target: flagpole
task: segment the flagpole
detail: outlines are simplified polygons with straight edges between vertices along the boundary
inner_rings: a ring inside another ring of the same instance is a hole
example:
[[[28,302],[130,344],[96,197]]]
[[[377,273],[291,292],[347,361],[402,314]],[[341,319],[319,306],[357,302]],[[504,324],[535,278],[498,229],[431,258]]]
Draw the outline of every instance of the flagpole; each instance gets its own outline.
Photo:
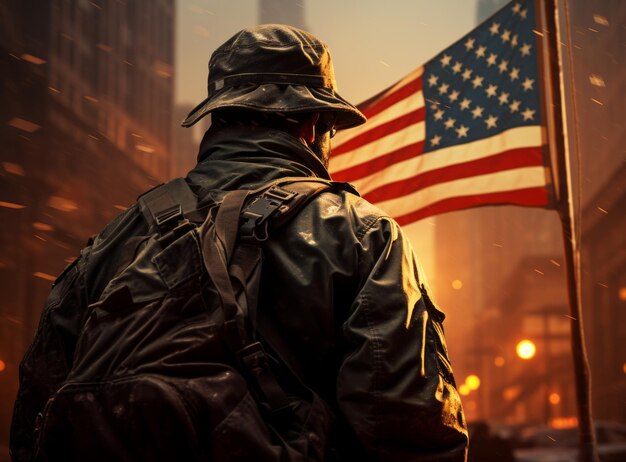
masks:
[[[561,95],[564,88],[559,57],[559,30],[556,18],[558,17],[557,0],[538,0],[541,7],[544,43],[547,48],[547,58],[545,74],[546,80],[547,105],[551,145],[556,155],[557,179],[557,207],[560,217],[562,229],[570,315],[571,344],[573,359],[580,436],[578,462],[598,462],[591,408],[590,392],[591,384],[589,366],[584,338],[580,283],[580,251],[576,237],[576,224],[574,220],[570,163],[566,129],[563,120],[564,116]],[[570,61],[569,72],[574,72]]]

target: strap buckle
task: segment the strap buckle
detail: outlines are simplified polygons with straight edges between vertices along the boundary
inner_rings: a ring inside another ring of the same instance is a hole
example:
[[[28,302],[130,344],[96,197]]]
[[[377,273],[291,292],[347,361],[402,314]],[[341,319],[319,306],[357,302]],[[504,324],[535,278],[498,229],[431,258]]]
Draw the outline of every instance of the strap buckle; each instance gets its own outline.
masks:
[[[287,209],[285,204],[298,195],[297,194],[278,187],[274,187],[267,190],[261,195],[253,200],[244,210],[240,216],[243,222],[240,228],[240,238],[245,241],[253,241],[262,242],[268,238],[267,226],[268,224],[267,220],[277,211],[281,212]]]
[[[160,233],[164,233],[173,226],[177,224],[179,220],[183,219],[183,214],[182,207],[179,203],[167,208],[159,213],[154,217],[157,228]]]

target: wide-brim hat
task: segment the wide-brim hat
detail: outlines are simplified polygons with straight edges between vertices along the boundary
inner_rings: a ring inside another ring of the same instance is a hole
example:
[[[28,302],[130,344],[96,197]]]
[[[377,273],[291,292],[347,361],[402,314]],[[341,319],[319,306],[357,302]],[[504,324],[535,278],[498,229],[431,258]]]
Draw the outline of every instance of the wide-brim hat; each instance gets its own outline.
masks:
[[[366,118],[358,109],[338,94],[330,52],[326,45],[311,34],[290,26],[270,24],[242,30],[214,51],[209,61],[208,97],[193,109],[181,125],[188,128],[213,110],[232,108],[265,112],[284,113],[333,112],[335,116],[335,128],[342,129],[354,127],[365,122]]]

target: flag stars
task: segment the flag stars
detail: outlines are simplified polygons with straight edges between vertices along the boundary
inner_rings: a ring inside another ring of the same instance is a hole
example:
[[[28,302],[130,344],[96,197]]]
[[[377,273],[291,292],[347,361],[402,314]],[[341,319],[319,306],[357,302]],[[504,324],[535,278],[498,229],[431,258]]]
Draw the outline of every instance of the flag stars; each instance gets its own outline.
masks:
[[[458,128],[454,130],[458,133],[457,134],[458,138],[463,138],[467,137],[467,133],[469,130],[469,128],[463,125],[462,125]]]
[[[442,138],[440,135],[436,135],[431,138],[431,146],[439,146]]]
[[[444,113],[444,111],[440,109],[436,111],[433,116],[435,120],[442,120]]]
[[[496,85],[490,84],[488,88],[485,90],[487,95],[487,97],[491,97],[496,96],[498,87]]]
[[[511,38],[510,35],[511,35],[511,31],[510,30],[506,30],[501,34],[501,38],[503,42],[509,42]]]
[[[454,90],[449,94],[449,98],[451,102],[453,102],[457,100],[460,94],[460,92],[456,90]]]
[[[465,98],[461,101],[460,105],[460,109],[463,110],[469,109],[471,102],[471,100],[467,98]]]
[[[522,56],[528,56],[530,55],[531,45],[529,44],[524,43],[520,48],[520,53],[521,51]]]
[[[508,61],[506,60],[502,60],[498,66],[500,74],[501,73],[506,72],[508,68]]]
[[[524,121],[531,120],[535,119],[534,118],[534,115],[536,111],[529,108],[526,108],[521,114],[523,118]]]
[[[453,128],[456,122],[456,120],[451,117],[449,117],[444,123],[444,125],[446,129],[450,129]]]
[[[475,76],[475,77],[472,81],[473,88],[475,89],[481,86],[484,79],[484,77],[480,76]]]
[[[534,79],[526,78],[522,84],[524,91],[528,91],[533,89],[533,85],[535,81]]]
[[[498,119],[499,118],[492,115],[490,115],[485,121],[487,128],[496,128],[496,124]]]
[[[452,58],[452,56],[445,54],[444,54],[442,58],[440,60],[442,67],[446,67],[449,65]]]
[[[500,105],[503,105],[508,103],[509,93],[505,92],[501,92],[501,93],[498,99]]]
[[[471,50],[474,46],[475,40],[474,38],[468,38],[468,39],[464,44],[467,51]]]
[[[495,22],[494,22],[489,29],[491,35],[495,35],[499,33],[500,24]]]
[[[527,16],[528,10],[526,9],[522,9],[522,7],[521,3],[517,2],[516,2],[512,8],[513,13],[518,14],[524,20]]]
[[[473,70],[466,68],[463,73],[462,76],[463,80],[466,81],[470,79],[471,77],[472,71]]]
[[[519,68],[513,68],[509,74],[510,78],[512,82],[518,79],[520,70]]]
[[[477,106],[471,111],[473,119],[477,119],[476,118],[482,117],[482,116],[484,109],[484,108],[480,106]]]
[[[513,36],[511,40],[511,45],[512,47],[516,47],[517,46],[519,42],[518,41],[518,36],[517,34]]]
[[[521,103],[522,102],[518,100],[514,100],[509,106],[511,113],[515,113],[515,112],[519,111],[519,107]]]
[[[490,53],[490,54],[486,61],[487,62],[487,66],[490,67],[493,65],[495,65],[497,60],[497,55],[493,53]]]
[[[437,85],[438,80],[438,76],[437,76],[433,74],[429,76],[428,83],[430,87]]]
[[[439,86],[438,90],[441,95],[446,94],[449,88],[449,84],[443,83]]]
[[[480,45],[475,51],[475,53],[477,58],[481,58],[485,56],[486,48],[487,47]]]
[[[462,68],[462,64],[460,61],[456,61],[453,67],[451,68],[454,74],[461,72]]]

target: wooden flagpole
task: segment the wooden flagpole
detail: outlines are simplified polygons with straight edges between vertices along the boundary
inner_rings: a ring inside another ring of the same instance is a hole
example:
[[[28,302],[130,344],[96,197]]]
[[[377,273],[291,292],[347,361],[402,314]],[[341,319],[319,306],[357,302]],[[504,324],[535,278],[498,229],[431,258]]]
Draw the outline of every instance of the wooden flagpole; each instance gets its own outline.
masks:
[[[570,316],[571,344],[573,359],[580,436],[578,462],[598,462],[591,410],[590,391],[590,374],[584,338],[580,284],[580,251],[576,237],[576,224],[574,220],[569,149],[566,127],[563,122],[564,116],[561,95],[564,88],[559,51],[560,36],[557,20],[558,15],[557,0],[539,0],[542,21],[544,50],[544,76],[546,80],[546,104],[550,146],[556,157],[557,189],[558,200],[557,207],[560,217],[563,237]],[[574,72],[570,61],[569,72]]]

